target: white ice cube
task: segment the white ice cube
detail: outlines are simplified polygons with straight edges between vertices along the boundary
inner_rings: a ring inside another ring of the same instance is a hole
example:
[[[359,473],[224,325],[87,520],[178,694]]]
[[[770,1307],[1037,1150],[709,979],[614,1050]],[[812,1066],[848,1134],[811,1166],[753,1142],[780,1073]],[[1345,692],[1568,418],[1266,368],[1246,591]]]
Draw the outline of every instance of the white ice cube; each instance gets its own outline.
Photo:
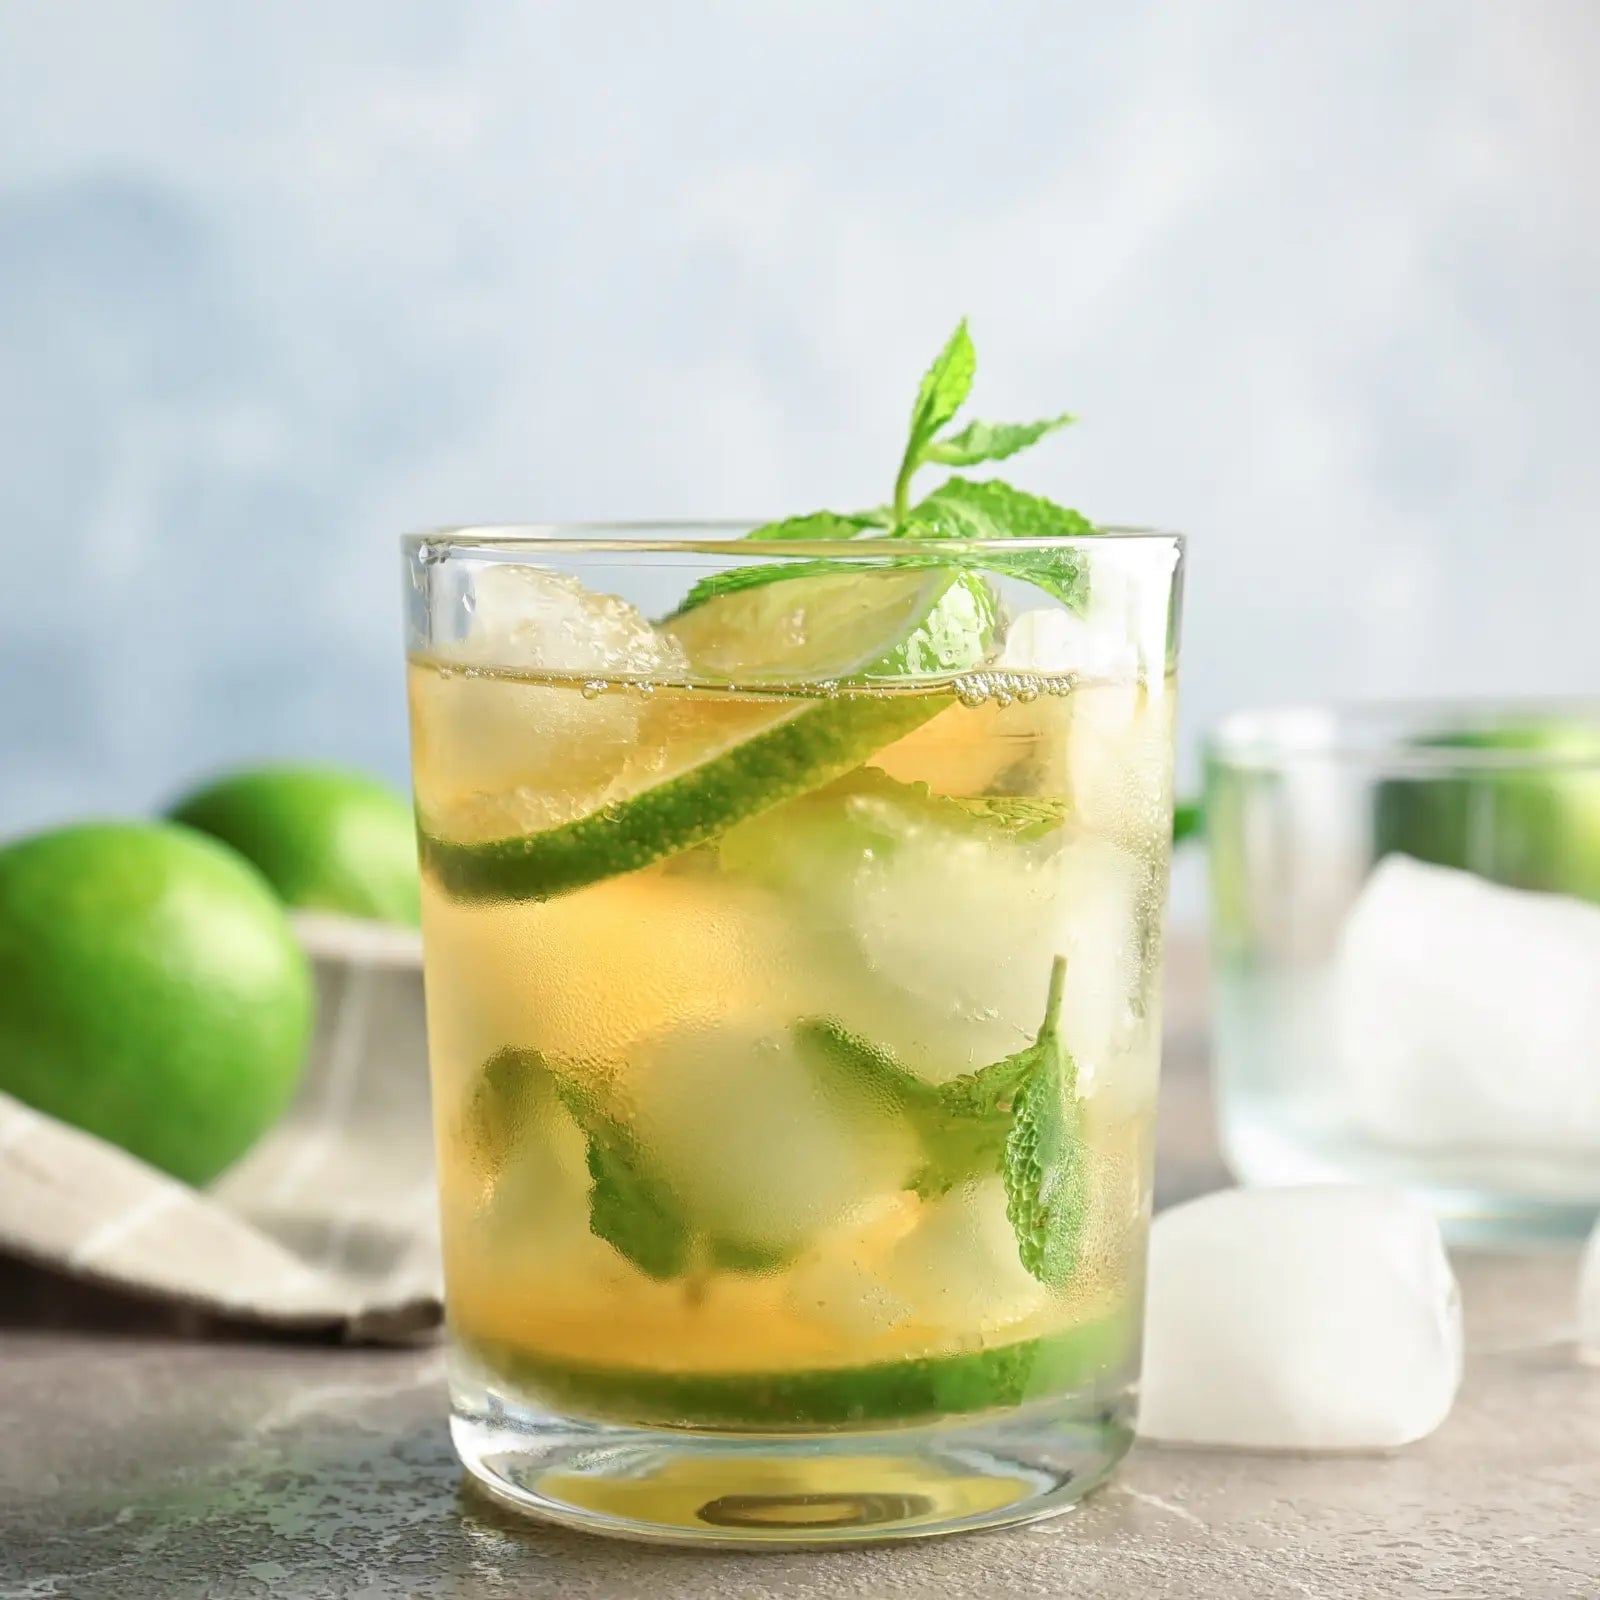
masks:
[[[1331,1186],[1223,1191],[1173,1208],[1156,1217],[1151,1235],[1140,1431],[1145,1437],[1174,1442],[1271,1449],[1358,1449],[1396,1447],[1429,1434],[1447,1417],[1461,1380],[1462,1340],[1458,1291],[1434,1216],[1421,1202],[1395,1189]]]
[[[999,1177],[970,1183],[920,1208],[917,1225],[890,1252],[884,1275],[893,1292],[916,1308],[920,1318],[938,1327],[958,1332],[975,1328],[992,1331],[1024,1320],[1048,1304],[1048,1291],[1022,1266],[1015,1228],[1008,1218],[1005,1189]]]
[[[1140,917],[1148,876],[1134,857],[1101,839],[1085,838],[1027,848],[954,835],[932,826],[908,829],[894,849],[865,858],[855,874],[848,920],[872,971],[903,991],[905,1030],[893,1027],[893,1018],[861,1020],[870,1034],[874,1027],[920,1071],[943,1077],[970,1070],[1025,1046],[1042,1025],[1052,963],[1058,954],[1068,959],[1060,1030],[1086,1084],[1104,1069],[1133,1029],[1141,968]]]
[[[650,678],[665,666],[682,667],[682,652],[675,640],[657,631],[643,614],[618,596],[591,591],[573,577],[529,566],[493,565],[475,579],[473,619],[466,639],[457,651],[462,659],[505,667],[527,667],[560,674]]]
[[[682,1199],[694,1222],[708,1231],[783,1250],[806,1245],[868,1200],[899,1190],[918,1159],[915,1144],[902,1119],[885,1107],[841,1103],[805,1062],[787,1033],[766,1033],[752,1027],[724,1024],[674,1029],[641,1049],[640,1068],[632,1080],[634,1130],[662,1177]]]
[[[1373,1136],[1396,1147],[1565,1151],[1600,1148],[1600,908],[1570,898],[1504,888],[1468,873],[1391,855],[1376,868],[1344,925],[1335,980],[1339,1056],[1357,1119]]]
[[[1580,1357],[1600,1365],[1600,1223],[1597,1223],[1589,1238],[1581,1264],[1578,1297],[1578,1345]]]
[[[530,681],[514,676],[418,675],[412,681],[418,736],[416,778],[418,798],[425,819],[459,837],[489,837],[550,826],[597,805],[628,785],[628,774],[652,757],[641,736],[647,703],[641,694],[614,685],[670,677],[683,667],[681,648],[620,597],[589,592],[574,578],[525,566],[489,567],[476,578],[473,621],[466,637],[446,653],[463,666],[532,670],[574,680],[566,685]],[[579,693],[579,681],[611,687],[608,693]]]

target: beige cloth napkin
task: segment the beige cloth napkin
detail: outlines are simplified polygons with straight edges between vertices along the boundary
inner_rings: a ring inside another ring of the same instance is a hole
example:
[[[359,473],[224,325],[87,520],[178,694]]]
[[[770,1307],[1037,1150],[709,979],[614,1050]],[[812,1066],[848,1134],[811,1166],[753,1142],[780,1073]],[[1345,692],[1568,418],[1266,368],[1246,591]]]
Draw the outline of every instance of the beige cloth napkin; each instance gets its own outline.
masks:
[[[315,963],[319,1013],[307,1071],[291,1112],[241,1162],[203,1193],[173,1180],[121,1150],[0,1094],[0,1249],[71,1275],[262,1326],[337,1334],[352,1341],[397,1343],[436,1330],[442,1315],[419,940],[415,933],[335,918],[300,916],[296,928]]]

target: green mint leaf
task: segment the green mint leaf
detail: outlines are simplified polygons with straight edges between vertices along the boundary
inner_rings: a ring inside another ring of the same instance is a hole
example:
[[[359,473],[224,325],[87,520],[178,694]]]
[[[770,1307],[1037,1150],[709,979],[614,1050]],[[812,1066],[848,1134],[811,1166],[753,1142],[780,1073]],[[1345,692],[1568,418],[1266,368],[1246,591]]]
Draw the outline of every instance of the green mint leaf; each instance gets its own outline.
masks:
[[[964,317],[921,381],[911,417],[908,440],[895,485],[892,520],[897,524],[904,519],[908,501],[910,480],[937,433],[951,421],[970,392],[976,368],[975,351]]]
[[[801,1055],[831,1097],[847,1096],[890,1108],[914,1118],[937,1104],[938,1090],[900,1064],[892,1054],[827,1018],[810,1018],[797,1023],[792,1031]]]
[[[954,476],[922,500],[910,514],[915,537],[984,540],[1085,537],[1095,535],[1099,530],[1082,514],[1038,496],[1028,494],[998,480],[979,481]]]
[[[1064,957],[1054,962],[1043,1025],[1031,1051],[1032,1063],[1016,1092],[1011,1129],[1004,1149],[1003,1170],[1008,1216],[1017,1234],[1019,1256],[1026,1270],[1047,1287],[1063,1287],[1074,1270],[1088,1206],[1087,1177],[1081,1148],[1075,1066],[1059,1038],[1059,1020],[1066,966]]]
[[[1005,1147],[1012,1128],[1014,1103],[1018,1089],[1034,1066],[1032,1047],[939,1086],[937,1116],[924,1116],[920,1129],[926,1162],[915,1176],[912,1186],[923,1198],[936,1198],[969,1180],[1002,1172]]]
[[[935,440],[926,448],[923,459],[928,462],[960,467],[1006,459],[1035,443],[1050,433],[1072,424],[1077,419],[1068,413],[1054,417],[1020,424],[973,421],[957,432]]]
[[[820,511],[770,523],[755,529],[743,537],[751,541],[835,541],[852,539],[865,528],[883,525],[877,520],[879,513],[843,514],[828,511]]]
[[[906,1186],[924,1198],[938,1198],[972,1179],[1002,1173],[1015,1123],[1015,1109],[1024,1086],[1040,1071],[1041,1055],[1038,1043],[972,1073],[935,1085],[909,1071],[888,1051],[828,1019],[812,1018],[797,1024],[794,1033],[802,1054],[831,1098],[850,1097],[859,1104],[891,1109],[906,1119],[917,1137],[920,1153],[918,1165],[907,1177]]]
[[[539,1099],[554,1088],[554,1080],[537,1052],[505,1047],[485,1062],[473,1081],[464,1112],[461,1132],[468,1149],[486,1172],[497,1177],[511,1153],[516,1131],[531,1124]]]
[[[969,797],[942,797],[989,829],[995,830],[1019,842],[1031,842],[1048,836],[1062,826],[1068,814],[1068,805],[1064,799],[1051,796],[990,795]]]
[[[592,1180],[589,1199],[591,1230],[649,1278],[661,1281],[681,1276],[693,1259],[693,1233],[674,1193],[651,1172],[646,1156],[627,1126],[609,1117],[593,1121],[585,1130],[588,1136],[587,1166]]]
[[[755,1275],[762,1275],[782,1269],[793,1257],[793,1252],[786,1248],[758,1242],[715,1237],[708,1240],[706,1252],[710,1265],[717,1270]]]
[[[1079,513],[997,481],[975,481],[955,476],[916,505],[901,535],[918,539],[993,542],[1011,539],[1074,538],[1094,535],[1099,530]],[[985,570],[1029,582],[1079,611],[1087,601],[1087,575],[1077,553],[1069,549],[1050,549],[976,553],[967,559]]]
[[[496,1177],[513,1154],[516,1142],[537,1116],[542,1096],[556,1097],[585,1135],[591,1231],[647,1276],[663,1282],[703,1269],[759,1274],[776,1270],[791,1254],[763,1243],[718,1235],[698,1227],[671,1186],[655,1171],[647,1153],[629,1127],[606,1111],[602,1099],[575,1074],[532,1050],[505,1048],[490,1058],[478,1074],[465,1111],[463,1133],[477,1157]]]

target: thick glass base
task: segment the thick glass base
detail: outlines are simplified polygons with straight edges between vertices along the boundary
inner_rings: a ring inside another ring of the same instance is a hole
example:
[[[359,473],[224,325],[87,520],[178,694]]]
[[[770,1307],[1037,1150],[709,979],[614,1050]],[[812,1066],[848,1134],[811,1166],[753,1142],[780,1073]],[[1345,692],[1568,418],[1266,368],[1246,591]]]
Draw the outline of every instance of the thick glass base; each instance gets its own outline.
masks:
[[[933,1536],[1033,1520],[1063,1512],[1104,1479],[1132,1442],[1132,1389],[1109,1398],[1104,1391],[1035,1401],[1011,1411],[923,1426],[866,1431],[776,1435],[647,1429],[564,1419],[497,1398],[463,1410],[459,1393],[451,1426],[455,1447],[472,1476],[498,1502],[548,1520],[603,1535],[670,1544],[740,1548],[797,1548]]]

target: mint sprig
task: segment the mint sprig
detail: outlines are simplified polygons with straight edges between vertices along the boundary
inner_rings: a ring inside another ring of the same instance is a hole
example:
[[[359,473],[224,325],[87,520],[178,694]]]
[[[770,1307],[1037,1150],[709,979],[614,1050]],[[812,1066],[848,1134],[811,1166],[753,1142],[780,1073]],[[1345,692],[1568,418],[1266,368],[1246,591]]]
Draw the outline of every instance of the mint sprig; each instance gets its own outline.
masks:
[[[882,540],[950,541],[949,556],[895,555],[894,565],[963,565],[1028,582],[1078,610],[1086,602],[1087,580],[1080,560],[1071,549],[957,552],[961,542],[1075,538],[1097,533],[1096,525],[1079,513],[996,480],[975,481],[954,475],[913,504],[912,481],[929,466],[965,467],[1009,458],[1076,420],[1068,413],[1021,424],[975,420],[948,432],[970,393],[976,370],[976,351],[963,319],[921,380],[911,413],[907,439],[887,507],[847,513],[823,510],[762,525],[745,536],[751,542]],[[697,581],[675,613],[680,614],[718,596],[789,578],[860,569],[852,561],[814,559],[729,570]]]

